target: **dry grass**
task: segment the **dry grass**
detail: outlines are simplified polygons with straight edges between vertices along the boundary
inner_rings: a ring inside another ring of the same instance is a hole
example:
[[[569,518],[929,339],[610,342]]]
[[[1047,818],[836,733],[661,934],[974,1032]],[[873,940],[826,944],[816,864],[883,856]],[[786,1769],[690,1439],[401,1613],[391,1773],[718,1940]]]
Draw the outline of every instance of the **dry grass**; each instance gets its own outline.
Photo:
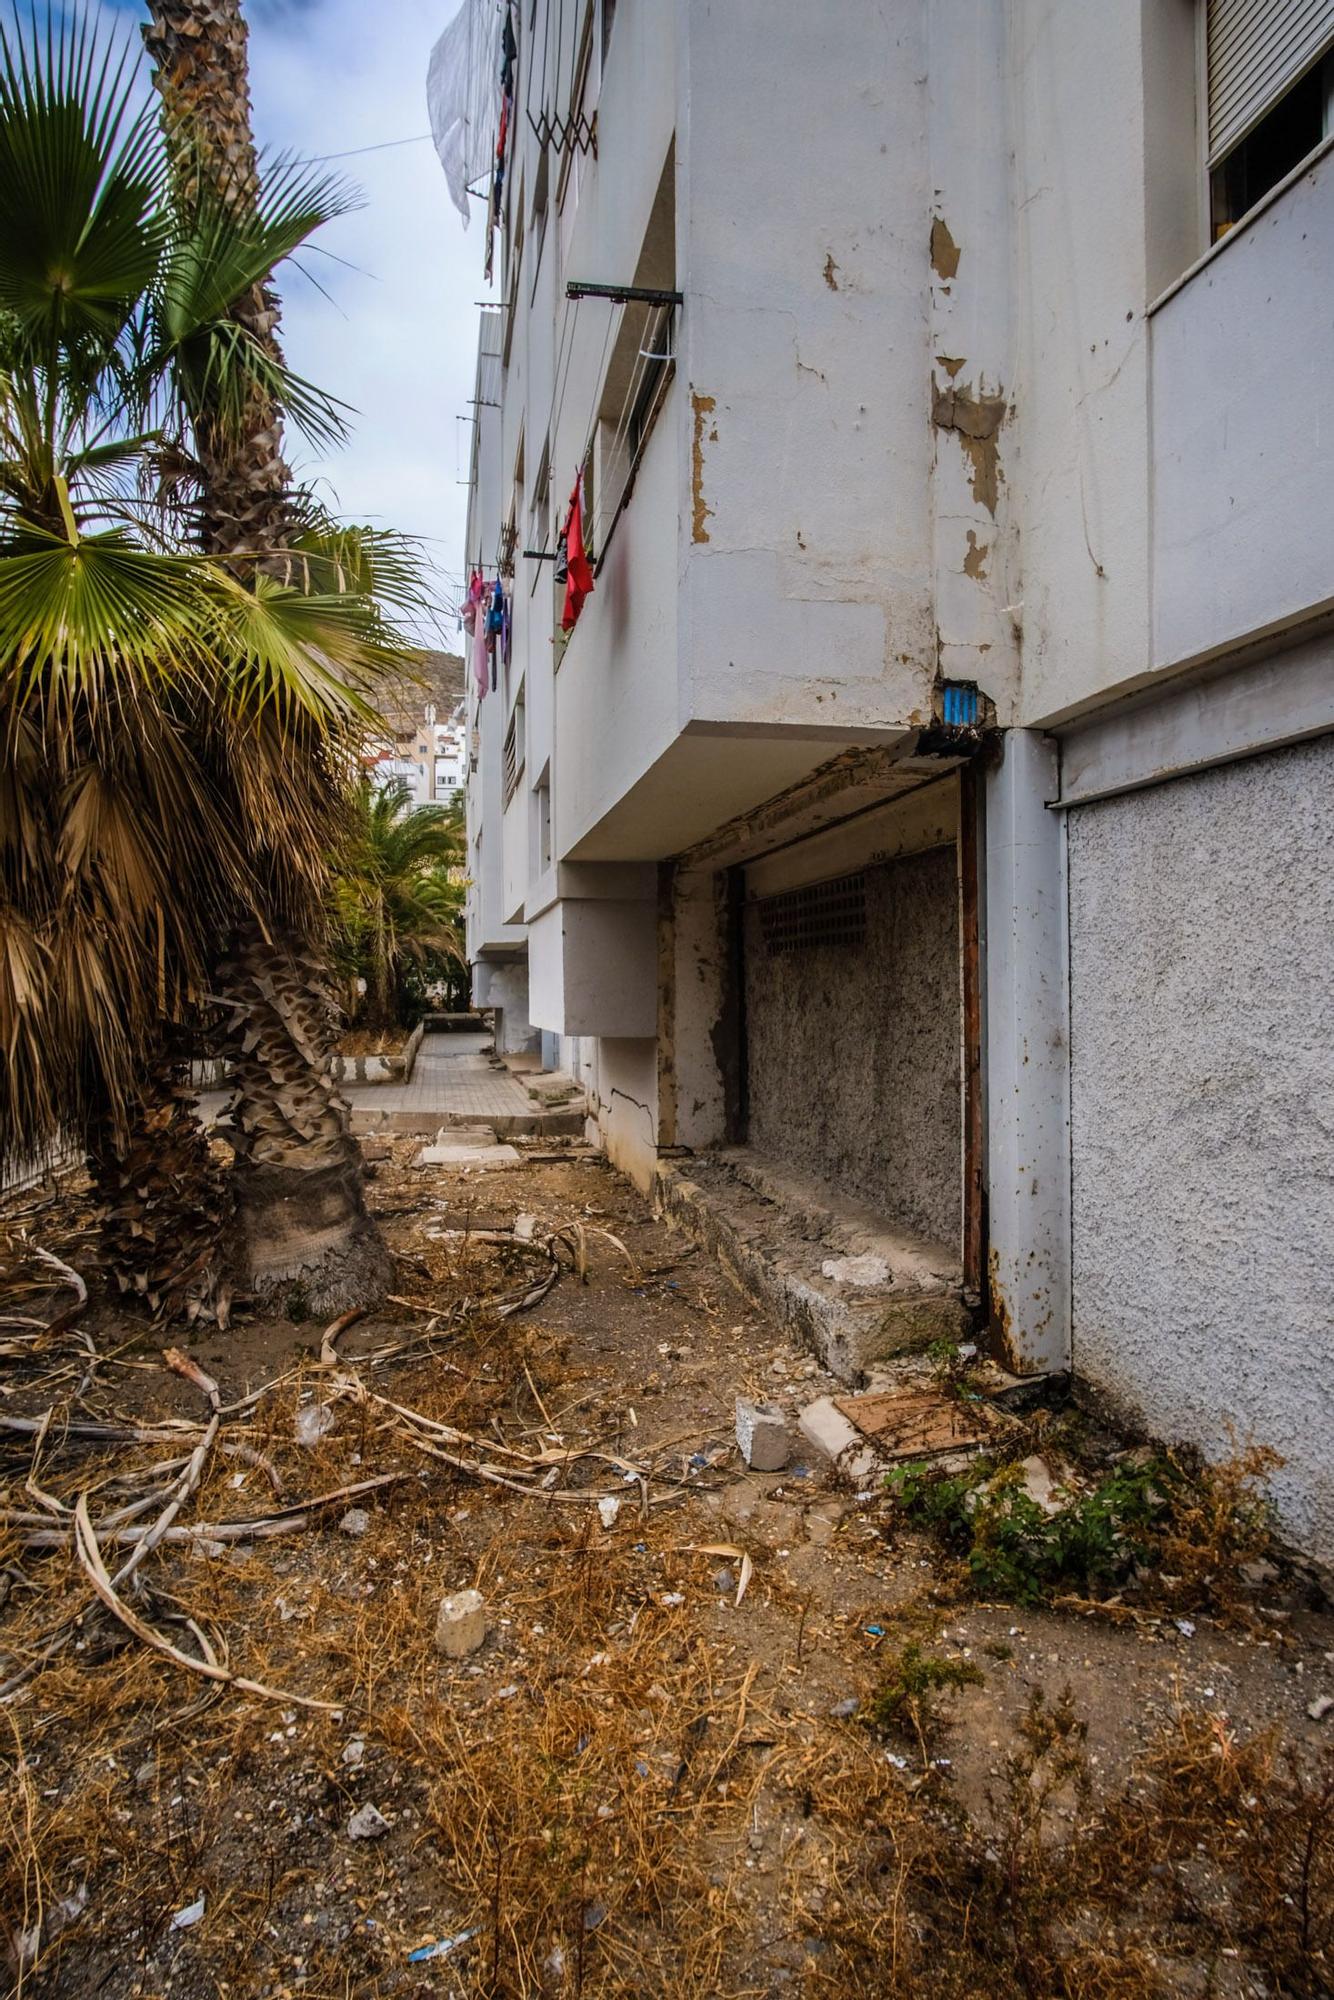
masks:
[[[363,1353],[418,1333],[426,1316],[375,1329],[333,1369],[301,1352],[238,1427],[224,1428],[187,1510],[193,1523],[250,1517],[384,1473],[405,1475],[370,1498],[367,1534],[340,1536],[336,1509],[301,1532],[206,1552],[177,1541],[145,1563],[135,1609],[183,1646],[194,1626],[240,1672],[339,1705],[337,1717],[256,1700],[187,1676],[93,1605],[72,1549],[33,1550],[3,1531],[5,1650],[19,1662],[76,1613],[71,1640],[5,1706],[0,1745],[0,1919],[16,1994],[173,1995],[182,2000],[299,1992],[307,2000],[378,2000],[420,1994],[741,2000],[775,1994],[953,2000],[1140,2000],[1243,1992],[1229,1972],[1297,2000],[1328,1993],[1334,1937],[1334,1765],[1184,1707],[1147,1758],[1099,1790],[1072,1702],[1033,1700],[989,1793],[969,1816],[935,1755],[925,1704],[942,1685],[963,1706],[973,1674],[921,1650],[940,1641],[941,1569],[887,1612],[847,1618],[852,1644],[870,1619],[884,1620],[904,1700],[919,1702],[917,1750],[799,1704],[809,1603],[759,1537],[744,1618],[718,1618],[705,1511],[641,1505],[639,1488],[590,1454],[516,1494],[411,1450],[400,1419],[356,1383],[469,1438],[473,1461],[512,1467],[558,1428],[568,1443],[616,1451],[558,1341],[486,1308],[532,1275],[532,1255],[498,1243],[431,1239],[400,1225],[439,1325],[430,1349],[409,1348],[376,1374]],[[34,1463],[27,1442],[13,1446],[10,1508],[69,1507],[81,1492],[104,1520],[191,1445],[81,1443],[52,1426]],[[1165,1548],[1190,1602],[1259,1530],[1252,1466],[1201,1485]],[[86,1378],[85,1358],[64,1345],[48,1354],[62,1411],[111,1416],[133,1388],[141,1415],[200,1414],[198,1397],[159,1374]],[[430,1641],[439,1595],[467,1583],[485,1591],[496,1628],[476,1661],[442,1662]],[[609,1534],[592,1506],[557,1503],[559,1490],[620,1491],[623,1513]],[[349,1815],[371,1801],[391,1823],[382,1841],[349,1841]],[[334,1422],[312,1447],[297,1443],[297,1414],[313,1401],[329,1403]],[[478,1935],[449,1957],[411,1965],[413,1948],[474,1928]],[[669,1491],[681,1446],[664,1443],[650,1465],[652,1495]],[[171,1919],[202,1895],[204,1920],[174,1932]]]

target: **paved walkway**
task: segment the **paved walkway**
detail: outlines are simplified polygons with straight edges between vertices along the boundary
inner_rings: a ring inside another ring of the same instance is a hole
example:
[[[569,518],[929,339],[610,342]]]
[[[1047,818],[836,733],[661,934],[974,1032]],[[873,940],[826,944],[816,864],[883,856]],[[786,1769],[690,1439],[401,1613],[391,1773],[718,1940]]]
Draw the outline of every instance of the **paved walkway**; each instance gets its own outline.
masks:
[[[483,1121],[496,1117],[528,1116],[537,1109],[524,1084],[506,1071],[494,1069],[481,1051],[492,1043],[490,1034],[426,1034],[421,1044],[411,1078],[406,1085],[376,1084],[346,1084],[343,1091],[354,1112],[441,1114],[460,1114]]]

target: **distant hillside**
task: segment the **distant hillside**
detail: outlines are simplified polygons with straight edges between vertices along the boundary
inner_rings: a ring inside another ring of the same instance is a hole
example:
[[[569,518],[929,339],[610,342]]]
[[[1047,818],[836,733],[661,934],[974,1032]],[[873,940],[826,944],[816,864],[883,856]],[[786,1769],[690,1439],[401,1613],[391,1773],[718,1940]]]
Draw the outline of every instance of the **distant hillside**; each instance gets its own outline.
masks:
[[[390,723],[395,740],[400,741],[416,734],[428,705],[435,705],[437,721],[444,722],[464,695],[465,665],[461,656],[439,651],[424,651],[418,656],[411,676],[387,684],[378,692],[376,706]]]

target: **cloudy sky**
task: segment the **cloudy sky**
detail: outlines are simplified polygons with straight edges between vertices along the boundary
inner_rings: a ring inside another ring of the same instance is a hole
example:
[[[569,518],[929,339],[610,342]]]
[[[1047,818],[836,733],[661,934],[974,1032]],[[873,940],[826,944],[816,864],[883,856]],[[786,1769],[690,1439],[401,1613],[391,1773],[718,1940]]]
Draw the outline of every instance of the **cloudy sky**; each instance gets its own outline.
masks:
[[[480,207],[466,233],[448,195],[432,144],[426,139],[329,163],[360,186],[366,206],[329,226],[320,239],[326,252],[305,257],[307,276],[290,268],[282,279],[285,348],[290,365],[355,407],[353,441],[327,460],[304,458],[302,473],[323,478],[336,512],[422,536],[450,601],[463,550],[466,464],[470,431],[455,418],[470,414],[483,253]],[[319,157],[416,137],[428,131],[424,83],[431,46],[457,9],[458,0],[247,0],[256,131],[262,147]],[[143,12],[134,0],[103,0],[122,22]],[[455,627],[447,621],[440,636],[455,644]]]

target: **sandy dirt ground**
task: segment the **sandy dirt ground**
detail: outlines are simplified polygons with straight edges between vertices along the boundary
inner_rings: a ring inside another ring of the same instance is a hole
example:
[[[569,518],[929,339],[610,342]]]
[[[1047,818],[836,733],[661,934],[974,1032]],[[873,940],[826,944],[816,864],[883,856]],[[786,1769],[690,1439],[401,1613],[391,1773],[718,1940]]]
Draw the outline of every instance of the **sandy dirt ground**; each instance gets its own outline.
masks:
[[[803,1404],[836,1388],[595,1154],[535,1143],[519,1166],[483,1172],[412,1168],[417,1141],[397,1141],[374,1169],[373,1201],[401,1263],[397,1302],[323,1342],[318,1324],[250,1320],[176,1340],[223,1406],[161,1358],[169,1338],[92,1302],[64,1331],[40,1331],[71,1299],[34,1256],[39,1245],[95,1276],[80,1182],[12,1203],[5,1246],[0,1760],[0,1905],[11,1993],[164,1996],[671,1995],[1303,1995],[1326,1993],[1334,1906],[1334,1783],[1322,1697],[1334,1693],[1334,1619],[1278,1560],[1256,1587],[1174,1605],[1171,1580],[1062,1605],[979,1599],[960,1563],[883,1489],[851,1490],[803,1446],[794,1421]],[[777,1474],[749,1473],[732,1434],[738,1394],[775,1399],[793,1420],[790,1463]],[[435,1643],[441,1599],[468,1588],[482,1593],[486,1639],[459,1659]],[[204,1449],[200,1477],[160,1542],[117,1589],[113,1580]]]

